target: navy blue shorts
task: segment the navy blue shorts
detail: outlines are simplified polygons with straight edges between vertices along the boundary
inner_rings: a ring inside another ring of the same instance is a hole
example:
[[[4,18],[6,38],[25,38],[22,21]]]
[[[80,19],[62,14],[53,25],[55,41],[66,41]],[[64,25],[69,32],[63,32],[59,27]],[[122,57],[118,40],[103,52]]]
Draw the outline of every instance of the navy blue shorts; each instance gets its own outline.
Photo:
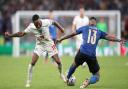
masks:
[[[92,57],[82,53],[79,51],[78,52],[75,57],[75,62],[77,66],[81,65],[85,62],[86,62],[89,68],[89,71],[93,74],[97,73],[100,69],[98,62],[96,57]]]

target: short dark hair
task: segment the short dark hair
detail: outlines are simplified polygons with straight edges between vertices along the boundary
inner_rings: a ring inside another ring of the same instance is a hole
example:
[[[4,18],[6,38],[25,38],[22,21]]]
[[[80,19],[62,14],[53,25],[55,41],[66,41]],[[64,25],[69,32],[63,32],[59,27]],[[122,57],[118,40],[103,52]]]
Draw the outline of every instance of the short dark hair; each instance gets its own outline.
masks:
[[[32,16],[32,20],[33,22],[39,19],[39,15],[36,14]]]
[[[95,20],[96,22],[96,18],[94,17],[90,17],[90,20]]]

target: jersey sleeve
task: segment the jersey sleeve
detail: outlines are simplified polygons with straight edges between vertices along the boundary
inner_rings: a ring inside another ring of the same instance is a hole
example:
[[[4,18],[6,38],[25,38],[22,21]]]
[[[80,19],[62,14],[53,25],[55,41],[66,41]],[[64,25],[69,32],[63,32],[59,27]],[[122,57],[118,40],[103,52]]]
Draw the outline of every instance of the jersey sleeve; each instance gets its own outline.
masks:
[[[46,19],[45,19],[43,23],[46,27],[48,24],[48,26],[52,25],[53,21],[54,20]]]
[[[29,26],[23,31],[26,33],[30,33],[31,31],[31,25],[29,23]]]
[[[82,33],[83,29],[83,27],[82,27],[76,30],[77,35],[78,34]]]
[[[108,33],[106,33],[102,31],[100,31],[101,35],[100,38],[103,39],[104,39],[107,34]]]

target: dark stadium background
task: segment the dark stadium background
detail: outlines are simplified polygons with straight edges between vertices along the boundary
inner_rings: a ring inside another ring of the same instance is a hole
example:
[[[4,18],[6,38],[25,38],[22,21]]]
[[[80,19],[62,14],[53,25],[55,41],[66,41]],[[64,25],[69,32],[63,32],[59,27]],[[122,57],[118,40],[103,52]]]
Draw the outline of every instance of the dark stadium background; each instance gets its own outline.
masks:
[[[44,11],[49,10],[78,10],[78,8],[82,6],[86,9],[84,10],[119,10],[121,13],[121,22],[122,20],[121,27],[121,34],[122,38],[128,39],[128,0],[0,0],[0,48],[3,49],[7,49],[9,48],[3,47],[3,45],[7,45],[8,47],[12,41],[11,39],[7,38],[6,38],[2,35],[7,31],[12,32],[12,29],[11,16],[17,12],[15,11],[22,10],[40,10]],[[10,54],[10,51],[8,50],[2,50],[1,49],[0,54]],[[127,51],[127,44],[125,48],[124,46],[122,49],[123,51]]]

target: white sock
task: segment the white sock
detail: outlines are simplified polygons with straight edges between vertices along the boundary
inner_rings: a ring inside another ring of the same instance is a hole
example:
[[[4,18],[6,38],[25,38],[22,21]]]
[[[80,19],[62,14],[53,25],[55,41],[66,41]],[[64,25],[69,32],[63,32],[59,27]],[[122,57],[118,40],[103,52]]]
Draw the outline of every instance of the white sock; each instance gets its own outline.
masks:
[[[33,66],[30,64],[29,63],[28,69],[27,82],[27,84],[31,84],[30,83],[32,79]]]

